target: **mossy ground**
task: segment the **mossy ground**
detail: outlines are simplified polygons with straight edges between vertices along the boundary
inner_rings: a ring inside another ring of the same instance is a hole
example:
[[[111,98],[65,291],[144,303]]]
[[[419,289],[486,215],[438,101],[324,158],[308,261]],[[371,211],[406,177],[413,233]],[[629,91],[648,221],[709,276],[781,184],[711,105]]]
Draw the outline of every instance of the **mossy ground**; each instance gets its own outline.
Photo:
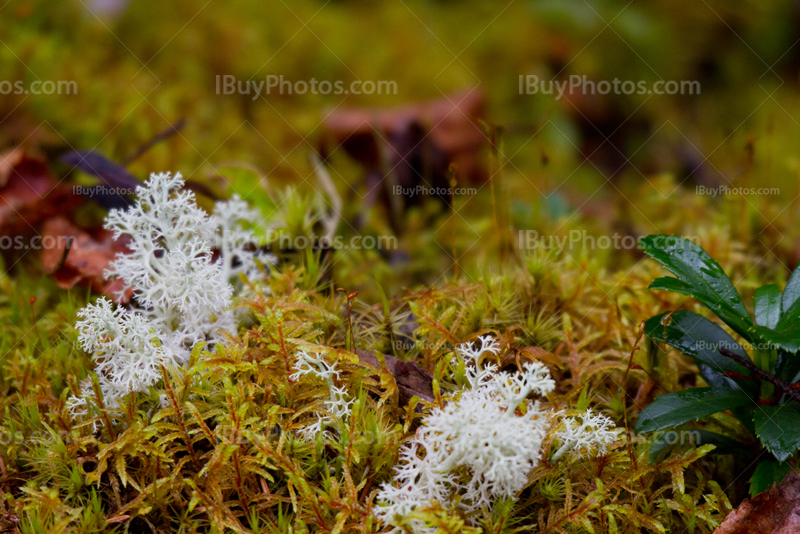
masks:
[[[389,478],[399,445],[420,421],[414,405],[399,406],[392,377],[361,366],[349,348],[345,295],[300,289],[314,284],[302,267],[273,275],[268,295],[240,304],[249,308],[252,324],[214,353],[197,350],[187,373],[166,372],[164,385],[130,398],[119,413],[96,409],[91,420],[76,421],[65,407],[66,398],[91,371],[91,359],[76,347],[71,325],[83,299],[25,280],[5,281],[3,312],[17,326],[7,328],[9,344],[3,374],[4,401],[3,458],[6,520],[16,515],[22,532],[91,531],[225,531],[374,531],[373,490]],[[435,376],[435,388],[443,394],[458,388],[464,374],[451,364],[454,345],[488,332],[499,337],[504,348],[500,357],[511,363],[518,347],[537,346],[553,351],[560,363],[549,365],[560,386],[551,400],[557,408],[598,409],[626,428],[652,393],[679,388],[695,378],[690,366],[675,353],[665,354],[643,344],[634,317],[647,317],[668,306],[686,304],[643,291],[655,268],[643,263],[625,275],[626,291],[614,291],[620,277],[605,275],[594,265],[541,254],[527,257],[501,274],[484,276],[482,280],[451,279],[430,290],[410,292],[381,306],[356,305],[350,320],[357,348],[374,349],[415,362]],[[708,455],[710,447],[688,442],[654,464],[649,461],[650,443],[630,434],[601,459],[540,466],[518,502],[498,506],[484,521],[486,532],[512,532],[523,526],[542,532],[593,530],[625,532],[642,526],[653,530],[710,532],[731,508],[729,495],[740,497],[745,485],[731,476],[732,458]],[[328,396],[326,385],[288,379],[298,349],[323,351],[343,365],[342,382],[359,398],[347,430],[304,443],[295,436]],[[721,416],[703,426],[734,436],[738,433],[731,419]],[[460,530],[458,516],[439,517],[447,532]]]

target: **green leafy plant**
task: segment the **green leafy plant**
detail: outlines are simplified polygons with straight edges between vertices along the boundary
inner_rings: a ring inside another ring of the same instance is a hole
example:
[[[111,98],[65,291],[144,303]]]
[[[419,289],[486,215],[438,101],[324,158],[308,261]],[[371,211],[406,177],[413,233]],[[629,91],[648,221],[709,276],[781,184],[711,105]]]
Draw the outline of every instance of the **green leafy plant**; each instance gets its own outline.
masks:
[[[754,297],[754,317],[750,316],[739,294],[719,264],[697,244],[678,236],[654,235],[641,240],[644,251],[676,276],[654,279],[648,289],[660,289],[689,295],[707,307],[743,341],[737,341],[720,326],[703,316],[688,310],[679,310],[656,315],[645,322],[645,333],[654,340],[668,344],[694,359],[707,386],[661,395],[641,412],[635,427],[638,433],[646,434],[681,425],[729,409],[775,458],[757,467],[750,492],[762,490],[772,482],[781,480],[789,470],[779,466],[793,456],[800,446],[800,359],[796,354],[800,348],[800,268],[794,271],[783,292],[775,285],[766,285],[756,289]]]

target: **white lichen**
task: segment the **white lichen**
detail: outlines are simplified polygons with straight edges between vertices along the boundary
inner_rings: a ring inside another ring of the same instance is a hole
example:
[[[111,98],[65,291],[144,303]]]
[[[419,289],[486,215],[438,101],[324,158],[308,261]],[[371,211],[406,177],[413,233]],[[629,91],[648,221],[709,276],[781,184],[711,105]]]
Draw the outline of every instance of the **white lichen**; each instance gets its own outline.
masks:
[[[479,336],[478,341],[471,344],[467,343],[462,344],[457,347],[457,353],[464,361],[467,366],[466,371],[466,377],[472,390],[477,389],[480,384],[492,377],[499,370],[495,364],[491,364],[484,366],[480,366],[480,358],[485,351],[495,355],[499,353],[500,349],[495,339],[488,335],[486,336]]]
[[[106,228],[113,231],[116,239],[127,237],[129,251],[117,255],[106,275],[122,280],[126,291],[131,291],[134,305],[129,309],[114,306],[108,299],[102,297],[79,312],[80,321],[76,325],[81,346],[93,355],[105,405],[115,408],[120,398],[132,392],[145,390],[162,378],[162,367],[178,368],[188,361],[192,348],[199,342],[219,342],[224,331],[235,331],[235,321],[231,305],[233,293],[231,278],[239,274],[254,275],[258,269],[253,233],[239,224],[244,220],[255,222],[256,214],[245,209],[246,205],[238,198],[218,204],[214,215],[210,216],[197,206],[194,193],[183,188],[184,183],[180,174],[152,174],[146,183],[138,187],[136,203],[124,210],[114,209],[106,217]],[[78,398],[69,401],[74,413],[85,412],[85,399]],[[219,251],[218,258],[214,257],[214,248]]]
[[[217,247],[220,251],[223,275],[226,280],[235,280],[242,275],[251,282],[262,280],[265,268],[275,263],[276,259],[274,255],[261,252],[255,245],[257,239],[252,228],[259,225],[262,215],[258,210],[250,208],[248,204],[237,195],[233,195],[230,200],[215,203],[213,214],[217,224]]]
[[[394,484],[383,484],[377,496],[376,516],[400,533],[406,527],[419,534],[435,533],[436,528],[427,526],[423,520],[407,517],[416,509],[440,507],[449,510],[454,503],[474,523],[474,512],[491,508],[496,499],[514,499],[528,483],[528,476],[541,460],[543,440],[562,414],[542,406],[539,401],[527,401],[529,395],[545,396],[554,390],[556,384],[542,363],[527,363],[519,373],[498,373],[495,364],[480,368],[479,359],[482,353],[488,351],[496,355],[498,350],[494,340],[479,338],[479,344],[458,346],[459,355],[476,367],[467,373],[471,387],[442,407],[434,407],[424,419],[415,436],[401,448],[399,465],[395,469]],[[573,419],[565,419],[561,448],[578,456],[605,451],[608,444],[616,438],[612,422],[604,417],[587,412],[580,424]]]
[[[324,403],[325,414],[318,414],[315,422],[301,429],[300,436],[305,440],[310,440],[315,438],[317,434],[330,427],[337,427],[340,421],[345,421],[350,417],[354,401],[343,387],[337,386],[334,379],[339,380],[339,371],[336,367],[336,362],[329,364],[321,354],[311,355],[304,351],[298,351],[294,367],[295,371],[289,376],[293,380],[298,380],[307,375],[323,380],[329,392],[329,397]]]
[[[559,459],[568,453],[574,458],[578,459],[590,456],[606,454],[608,444],[613,443],[617,438],[618,432],[612,421],[603,415],[594,413],[588,410],[577,418],[567,417],[562,419],[563,428],[556,435],[562,445],[552,457],[554,461]]]

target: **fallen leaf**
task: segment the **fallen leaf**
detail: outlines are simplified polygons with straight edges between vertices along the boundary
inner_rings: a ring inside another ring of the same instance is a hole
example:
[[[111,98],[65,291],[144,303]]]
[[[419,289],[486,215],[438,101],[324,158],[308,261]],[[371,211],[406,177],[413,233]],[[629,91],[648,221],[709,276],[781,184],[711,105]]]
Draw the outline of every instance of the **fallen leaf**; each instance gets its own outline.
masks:
[[[488,174],[484,159],[487,140],[478,122],[482,114],[485,98],[477,88],[463,93],[448,95],[440,99],[393,108],[354,108],[333,110],[327,116],[324,123],[326,132],[320,151],[323,159],[327,158],[329,144],[336,150],[341,148],[366,169],[363,204],[353,224],[356,229],[364,224],[364,216],[379,199],[386,208],[392,228],[397,235],[404,231],[403,215],[409,207],[421,204],[425,198],[432,197],[449,206],[453,197],[451,179],[453,171],[457,184],[485,182]]]
[[[59,161],[85,173],[98,178],[102,181],[101,185],[80,187],[81,194],[93,200],[104,208],[109,209],[119,208],[124,209],[134,203],[131,197],[135,195],[137,187],[143,184],[123,166],[112,161],[101,154],[88,150],[67,152],[60,157]],[[185,180],[185,187],[201,195],[217,200],[222,198],[207,184],[191,180]],[[163,132],[154,139],[155,143],[171,132],[178,132],[183,125],[179,123],[168,132]]]
[[[0,188],[0,234],[5,236],[34,233],[36,224],[57,215],[69,215],[84,201],[81,197],[73,194],[71,186],[59,182],[50,174],[47,165],[42,161],[24,156],[10,168],[6,184]],[[19,156],[14,156],[5,161],[11,163]]]
[[[120,279],[111,280],[105,279],[105,272],[117,253],[128,251],[123,240],[114,240],[111,232],[101,229],[92,235],[76,227],[62,216],[47,220],[42,230],[42,240],[43,246],[42,261],[44,269],[62,289],[69,289],[80,283],[89,287],[93,290],[106,295],[120,303],[124,303],[131,299],[130,289],[123,297],[118,296],[125,286]]]
[[[477,122],[483,113],[485,98],[480,90],[475,88],[445,96],[439,99],[392,108],[361,108],[337,109],[326,116],[324,127],[333,136],[335,146],[342,146],[347,153],[370,169],[378,168],[381,162],[382,140],[402,143],[412,125],[420,125],[424,131],[424,138],[429,138],[434,148],[440,151],[446,157],[445,170],[450,163],[457,164],[459,181],[478,183],[484,181],[487,175],[481,152],[487,141]],[[398,160],[402,151],[398,150],[396,154]]]
[[[774,487],[757,495],[752,499],[745,499],[738,508],[729,514],[721,525],[715,530],[713,534],[751,534],[758,533],[781,534],[797,534],[800,530],[800,473],[790,473],[778,487]]]
[[[4,187],[11,176],[14,167],[21,163],[24,157],[24,149],[18,148],[13,150],[0,154],[0,187]]]
[[[60,157],[59,161],[98,178],[102,179],[103,185],[80,188],[84,195],[90,198],[106,209],[120,208],[124,209],[132,203],[130,196],[134,194],[137,186],[142,185],[136,178],[123,167],[110,160],[101,154],[88,150],[67,152]]]
[[[406,405],[414,395],[431,403],[434,399],[432,384],[432,377],[412,362],[402,360],[390,355],[383,355],[387,369],[394,377],[398,387],[400,405]],[[365,350],[356,350],[360,363],[378,370],[382,367],[374,352]]]
[[[59,161],[101,179],[104,183],[110,187],[116,187],[134,190],[140,183],[136,178],[123,167],[113,162],[101,154],[88,150],[67,152],[60,157]]]

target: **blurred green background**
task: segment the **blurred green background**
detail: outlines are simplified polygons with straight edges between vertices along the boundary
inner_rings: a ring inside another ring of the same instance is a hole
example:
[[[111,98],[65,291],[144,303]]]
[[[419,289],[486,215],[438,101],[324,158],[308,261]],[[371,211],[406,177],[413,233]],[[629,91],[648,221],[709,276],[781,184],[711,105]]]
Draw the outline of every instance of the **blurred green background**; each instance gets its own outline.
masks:
[[[155,134],[184,117],[186,128],[137,159],[129,169],[141,179],[152,171],[172,170],[202,181],[231,166],[259,170],[279,192],[287,187],[317,195],[309,156],[323,137],[322,121],[330,110],[362,106],[382,108],[431,99],[476,86],[486,96],[486,122],[503,128],[499,155],[488,163],[494,182],[477,184],[478,194],[455,200],[455,212],[431,200],[407,212],[400,267],[369,251],[352,251],[336,260],[355,286],[372,278],[397,287],[417,281],[431,283],[454,268],[454,256],[467,266],[497,263],[497,220],[507,221],[510,230],[535,230],[542,235],[562,235],[579,227],[600,236],[614,232],[636,236],[659,232],[731,237],[755,254],[777,259],[767,277],[780,278],[798,259],[800,235],[796,228],[798,186],[800,6],[796,1],[643,1],[523,0],[496,2],[430,0],[348,1],[211,1],[11,0],[0,9],[0,70],[4,81],[68,80],[77,82],[77,95],[0,94],[0,141],[5,148],[21,145],[50,154],[68,148],[95,150],[120,162]],[[397,95],[217,95],[217,75],[260,81],[273,74],[292,80],[385,80],[397,82]],[[699,82],[700,94],[574,94],[559,98],[551,94],[519,94],[520,75],[564,82],[577,75],[595,81],[620,79],[646,83],[687,80]],[[371,209],[366,226],[357,230],[350,224],[363,210],[364,170],[339,151],[331,154],[329,169],[344,200],[341,233],[390,231],[380,204]],[[695,194],[698,186],[778,188],[779,194],[717,197]],[[586,251],[615,267],[640,258],[636,251]],[[507,220],[492,214],[492,184]]]

